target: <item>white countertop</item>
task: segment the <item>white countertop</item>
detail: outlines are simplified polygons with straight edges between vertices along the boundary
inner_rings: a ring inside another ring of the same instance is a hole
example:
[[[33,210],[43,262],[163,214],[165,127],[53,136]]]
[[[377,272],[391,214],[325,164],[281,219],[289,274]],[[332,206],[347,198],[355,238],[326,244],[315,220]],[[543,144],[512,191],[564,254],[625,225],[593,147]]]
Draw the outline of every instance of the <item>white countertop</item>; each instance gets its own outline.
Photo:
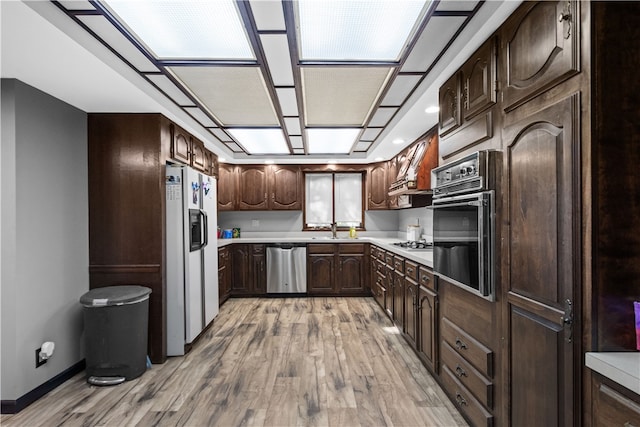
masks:
[[[393,245],[393,243],[402,241],[402,239],[390,237],[373,237],[365,236],[356,238],[340,237],[336,239],[327,238],[326,236],[306,237],[297,236],[283,237],[244,237],[228,239],[218,239],[218,247],[222,247],[234,243],[258,243],[262,244],[275,243],[325,243],[329,244],[334,243],[356,243],[360,242],[367,243],[371,243],[385,250],[392,252],[412,261],[425,265],[433,269],[433,250],[421,251],[410,251]]]
[[[587,352],[585,355],[585,363],[587,367],[600,374],[625,387],[640,396],[640,352]]]

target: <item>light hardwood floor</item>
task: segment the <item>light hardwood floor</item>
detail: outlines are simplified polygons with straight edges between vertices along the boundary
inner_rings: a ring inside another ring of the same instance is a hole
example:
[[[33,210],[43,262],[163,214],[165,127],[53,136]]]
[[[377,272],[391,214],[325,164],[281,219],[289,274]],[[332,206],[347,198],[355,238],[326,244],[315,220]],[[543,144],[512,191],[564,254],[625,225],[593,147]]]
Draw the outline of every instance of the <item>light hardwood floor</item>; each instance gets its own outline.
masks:
[[[218,318],[186,356],[170,358],[164,365],[155,365],[139,378],[113,387],[97,387],[86,384],[84,374],[79,374],[16,415],[1,417],[3,426],[233,426],[461,426],[467,425],[373,298],[248,298],[228,300],[221,308]]]

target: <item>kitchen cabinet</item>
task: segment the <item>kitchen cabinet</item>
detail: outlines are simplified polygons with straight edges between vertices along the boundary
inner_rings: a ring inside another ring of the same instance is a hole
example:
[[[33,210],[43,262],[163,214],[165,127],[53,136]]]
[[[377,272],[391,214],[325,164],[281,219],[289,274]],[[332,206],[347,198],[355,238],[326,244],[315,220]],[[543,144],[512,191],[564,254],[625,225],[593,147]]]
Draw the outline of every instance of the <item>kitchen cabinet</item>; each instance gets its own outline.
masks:
[[[580,2],[575,0],[527,2],[512,15],[503,26],[501,32],[502,52],[504,52],[505,70],[503,77],[503,95],[502,108],[509,112],[535,97],[549,90],[580,71]]]
[[[205,150],[205,173],[218,179],[219,174],[218,167],[218,160],[217,155],[206,149]]]
[[[206,150],[204,146],[204,143],[194,138],[191,138],[191,145],[190,166],[194,169],[204,173],[208,173],[209,169],[207,163],[206,154]]]
[[[393,274],[393,308],[394,306],[392,319],[401,332],[404,330],[404,297],[405,289],[404,266],[404,258],[395,255],[393,263],[394,267]]]
[[[497,103],[497,39],[493,37],[485,42],[439,90],[439,104],[440,108],[439,125],[440,142],[439,147],[440,158],[447,159],[464,151],[492,148],[500,149],[500,138],[494,138],[494,128],[497,114],[492,107]]]
[[[265,244],[233,244],[231,247],[231,263],[233,267],[231,293],[234,295],[253,295],[257,296],[266,294]]]
[[[339,244],[308,244],[307,249],[307,271],[308,283],[307,290],[308,294],[337,295],[366,295],[365,283],[368,277],[366,260],[367,254],[366,245],[359,243],[341,243]]]
[[[385,191],[387,192],[387,205],[389,209],[397,209],[399,206],[399,200],[397,195],[388,195],[388,190],[390,187],[397,179],[399,165],[399,161],[400,155],[394,157],[387,162],[387,178],[386,187]]]
[[[633,426],[635,427],[640,426],[640,396],[636,395],[630,391],[596,373],[593,373],[592,391],[593,402],[591,424],[595,427],[622,426],[629,427]]]
[[[419,293],[419,289],[417,281],[418,271],[418,265],[406,259],[405,264],[404,289],[404,329],[405,337],[415,350],[416,348],[417,326],[417,311],[416,311]]]
[[[223,211],[236,210],[237,204],[237,167],[233,165],[223,163],[218,166],[218,175],[217,185],[218,189],[217,193],[218,201],[218,211]]]
[[[434,373],[438,373],[438,342],[437,327],[438,323],[437,294],[432,290],[419,285],[416,306],[416,320],[418,327],[416,341],[416,347],[420,358],[425,365]],[[424,266],[419,268],[423,270]]]
[[[239,210],[268,210],[268,191],[267,170],[265,166],[244,165],[238,167],[238,195],[237,197]]]
[[[172,159],[180,163],[191,165],[191,136],[182,128],[174,124],[170,124],[171,140],[170,145],[170,155]]]
[[[270,210],[301,210],[303,197],[301,172],[299,166],[272,165],[267,168],[269,179],[268,193],[271,195],[267,205]]]
[[[260,165],[220,165],[220,181],[225,183],[224,188],[221,184],[218,189],[224,193],[219,195],[219,210],[302,210],[302,180],[299,166],[277,165],[266,166]]]
[[[388,209],[388,188],[389,188],[387,176],[387,161],[369,166],[367,170],[367,210]]]
[[[218,252],[218,268],[219,290],[219,304],[222,305],[229,297],[231,290],[232,269],[231,260],[231,255],[228,245],[223,247],[219,247]]]

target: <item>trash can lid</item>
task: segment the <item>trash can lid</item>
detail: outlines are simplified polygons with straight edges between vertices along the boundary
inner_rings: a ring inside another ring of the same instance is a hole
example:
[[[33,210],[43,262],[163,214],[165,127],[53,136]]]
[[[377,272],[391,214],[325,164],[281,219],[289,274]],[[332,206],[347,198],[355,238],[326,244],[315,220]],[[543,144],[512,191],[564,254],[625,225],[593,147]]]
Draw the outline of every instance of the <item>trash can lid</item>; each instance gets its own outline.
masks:
[[[80,303],[86,307],[97,307],[121,305],[137,303],[148,299],[152,289],[146,287],[134,285],[122,285],[118,286],[112,286],[97,288],[89,291],[80,297]]]

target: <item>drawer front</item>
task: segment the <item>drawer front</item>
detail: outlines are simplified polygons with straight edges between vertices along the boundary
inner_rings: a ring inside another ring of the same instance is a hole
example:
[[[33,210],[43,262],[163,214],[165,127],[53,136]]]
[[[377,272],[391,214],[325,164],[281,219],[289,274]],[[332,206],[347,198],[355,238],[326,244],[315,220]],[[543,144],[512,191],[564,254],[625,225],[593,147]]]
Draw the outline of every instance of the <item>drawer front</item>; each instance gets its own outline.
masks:
[[[307,250],[308,254],[325,254],[327,253],[332,254],[336,252],[337,248],[335,244],[308,244],[307,246]]]
[[[365,245],[361,243],[345,243],[341,244],[338,244],[338,249],[340,254],[364,254],[365,252]]]
[[[433,274],[432,270],[424,266],[419,266],[419,284],[424,287],[434,290],[437,290],[435,278]]]
[[[394,258],[394,254],[389,252],[385,252],[385,261],[387,265],[392,267],[393,269]]]
[[[370,248],[370,254],[372,259],[373,259],[377,258],[378,250],[378,248],[377,247],[372,245]]]
[[[442,337],[442,341],[446,343],[467,361],[471,363],[480,373],[489,378],[493,378],[493,360],[494,356],[492,351],[465,332],[448,319],[443,317],[441,331]]]
[[[405,262],[404,258],[398,256],[394,256],[393,265],[394,270],[400,274],[404,274],[404,262]]]
[[[613,426],[640,427],[640,404],[633,401],[612,388],[596,379],[593,383],[594,400],[593,415],[593,425],[598,427],[603,426]]]
[[[412,280],[417,283],[418,281],[418,277],[419,269],[418,264],[408,260],[406,260],[405,263],[404,272],[406,277],[411,279]]]
[[[386,261],[386,253],[384,250],[380,249],[378,249],[377,257],[381,262],[385,263]]]
[[[265,245],[259,244],[253,244],[252,247],[252,252],[255,254],[264,254],[265,252]]]
[[[486,408],[493,409],[493,383],[487,379],[470,364],[463,359],[455,350],[445,343],[442,347],[441,355],[443,364],[447,366],[452,373],[457,377],[459,382],[464,385]]]
[[[470,419],[473,425],[477,426],[492,427],[494,419],[492,414],[486,410],[464,386],[457,380],[455,376],[447,366],[443,365],[441,370],[442,374],[441,377],[445,388],[449,393],[456,407]]]
[[[382,308],[385,309],[385,293],[386,291],[380,279],[378,279],[375,284],[373,288],[373,295],[375,299]]]
[[[384,276],[386,276],[386,272],[387,268],[385,263],[378,261],[375,262],[375,264],[376,272],[381,275]]]

